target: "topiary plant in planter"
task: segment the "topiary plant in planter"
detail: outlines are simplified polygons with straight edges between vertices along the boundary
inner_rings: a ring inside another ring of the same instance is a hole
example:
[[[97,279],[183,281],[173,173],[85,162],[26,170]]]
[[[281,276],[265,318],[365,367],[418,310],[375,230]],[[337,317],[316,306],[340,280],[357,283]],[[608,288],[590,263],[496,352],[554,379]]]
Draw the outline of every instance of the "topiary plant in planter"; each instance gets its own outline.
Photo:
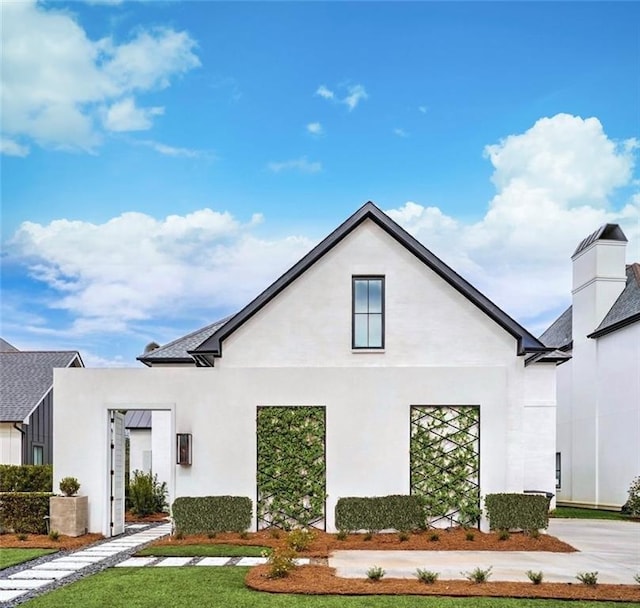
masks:
[[[76,478],[72,477],[65,477],[59,482],[59,487],[61,491],[65,496],[70,497],[76,495],[80,487],[80,484]]]

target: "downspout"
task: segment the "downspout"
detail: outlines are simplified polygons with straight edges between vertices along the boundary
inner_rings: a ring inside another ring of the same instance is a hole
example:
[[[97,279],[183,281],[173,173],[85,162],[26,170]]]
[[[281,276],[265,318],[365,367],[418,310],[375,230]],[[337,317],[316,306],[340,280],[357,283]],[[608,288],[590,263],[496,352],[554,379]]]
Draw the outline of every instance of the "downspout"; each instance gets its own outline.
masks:
[[[13,428],[21,433],[20,458],[20,462],[24,464],[24,450],[25,448],[24,443],[26,432],[22,427],[19,427],[17,422],[13,422]],[[21,423],[19,424],[23,424],[25,423]]]
[[[18,431],[24,436],[26,433],[26,432],[23,428],[16,426],[19,424],[14,422],[13,427],[14,429]]]

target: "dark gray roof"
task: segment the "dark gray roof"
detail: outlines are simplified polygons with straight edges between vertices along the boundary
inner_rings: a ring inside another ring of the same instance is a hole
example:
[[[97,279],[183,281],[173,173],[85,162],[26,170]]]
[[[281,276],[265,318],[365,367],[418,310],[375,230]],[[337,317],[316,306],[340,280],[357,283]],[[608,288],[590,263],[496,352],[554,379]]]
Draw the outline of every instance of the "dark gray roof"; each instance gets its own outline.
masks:
[[[0,339],[0,352],[14,352],[19,350],[5,340],[1,338]]]
[[[581,241],[572,255],[573,257],[587,248],[594,242],[598,240],[610,240],[626,242],[628,241],[622,230],[618,224],[605,224],[590,235]]]
[[[572,340],[572,306],[568,307],[539,338],[546,346],[561,349],[566,349],[571,348]]]
[[[125,428],[134,429],[150,429],[152,425],[152,410],[128,410],[125,416]]]
[[[74,351],[45,351],[41,352],[25,351],[14,351],[10,352],[0,352],[0,422],[15,422],[24,421],[53,386],[53,368],[68,368],[77,359],[77,365],[82,366],[82,362],[78,352]]]
[[[632,323],[640,321],[640,263],[634,263],[626,267],[627,281],[623,291],[598,327],[589,337],[596,338],[600,336],[605,335]]]
[[[136,359],[150,366],[156,363],[194,363],[194,359],[188,354],[188,351],[195,349],[233,317],[231,316],[225,318],[193,332],[147,353],[141,355]]]
[[[215,357],[222,357],[222,342],[300,276],[323,256],[366,220],[371,220],[487,315],[515,338],[517,342],[517,354],[550,350],[542,343],[442,261],[371,202],[368,202],[357,211],[269,287],[226,323],[215,331],[198,346],[189,351],[199,365],[212,366]]]

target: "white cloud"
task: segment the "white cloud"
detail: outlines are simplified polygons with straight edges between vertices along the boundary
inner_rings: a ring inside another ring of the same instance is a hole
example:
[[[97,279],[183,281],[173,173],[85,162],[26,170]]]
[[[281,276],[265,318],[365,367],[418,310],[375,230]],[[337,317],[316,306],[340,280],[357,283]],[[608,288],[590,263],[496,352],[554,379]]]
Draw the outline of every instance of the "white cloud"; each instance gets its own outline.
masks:
[[[396,128],[392,130],[394,134],[399,137],[404,138],[408,137],[408,134],[404,129],[400,128]]]
[[[343,99],[343,103],[347,105],[350,111],[356,108],[360,101],[368,99],[368,94],[363,86],[358,84],[359,85],[348,86],[348,95]]]
[[[325,99],[334,99],[334,93],[324,85],[320,85],[316,91],[315,94]]]
[[[159,142],[151,140],[136,140],[135,143],[139,145],[146,146],[163,155],[173,157],[198,158],[207,158],[212,159],[216,157],[209,152],[194,149],[172,146]]]
[[[427,207],[411,202],[387,212],[436,254],[440,256],[512,315],[525,320],[534,320],[566,303],[571,289],[571,273],[570,256],[578,242],[606,222],[620,223],[629,239],[628,253],[634,260],[640,251],[640,195],[615,209],[610,201],[618,187],[632,185],[636,141],[615,142],[609,139],[597,119],[561,114],[541,119],[525,133],[509,136],[498,144],[486,146],[486,154],[494,168],[492,179],[497,191],[482,219],[474,223],[465,223],[446,215],[436,207]]]
[[[77,336],[126,331],[136,324],[169,311],[176,316],[200,308],[205,301],[207,309],[219,307],[235,310],[242,306],[310,249],[312,242],[299,236],[270,241],[256,237],[252,232],[263,220],[257,213],[244,225],[227,212],[204,209],[183,216],[173,215],[160,220],[141,213],[125,213],[101,224],[61,219],[45,225],[28,222],[22,224],[12,242],[13,252],[28,263],[30,275],[48,286],[58,296],[49,306],[69,312],[75,319],[72,326],[63,330]],[[34,334],[42,331],[33,327]]]
[[[10,156],[26,157],[29,153],[29,147],[21,144],[10,138],[6,137],[0,137],[0,154],[4,154]]]
[[[305,157],[300,157],[302,158],[278,162],[271,162],[267,165],[269,170],[275,173],[290,170],[296,170],[305,173],[316,173],[322,171],[322,164],[317,161],[310,161]]]
[[[307,123],[306,128],[307,132],[308,132],[313,135],[319,136],[323,134],[324,134],[324,130],[321,124],[322,123],[317,122]]]
[[[130,99],[135,109],[135,97],[148,91],[166,88],[176,78],[201,64],[195,53],[196,42],[187,33],[165,28],[138,31],[129,41],[120,44],[110,38],[92,40],[72,14],[49,4],[45,5],[30,0],[3,3],[3,67],[1,75],[2,131],[5,136],[29,138],[42,146],[60,149],[92,150],[101,143],[104,134],[100,127],[100,118],[106,106],[116,107]],[[137,125],[150,121],[156,109],[138,110]]]
[[[367,99],[368,95],[364,86],[360,84],[353,85],[345,85],[341,87],[344,92],[344,97],[339,97],[331,90],[324,85],[320,85],[316,91],[315,94],[325,99],[338,103],[346,105],[350,111],[354,110],[360,102]]]
[[[164,114],[164,107],[137,108],[135,101],[132,97],[128,97],[111,105],[106,112],[104,122],[106,129],[117,132],[147,130],[152,127],[152,117]]]

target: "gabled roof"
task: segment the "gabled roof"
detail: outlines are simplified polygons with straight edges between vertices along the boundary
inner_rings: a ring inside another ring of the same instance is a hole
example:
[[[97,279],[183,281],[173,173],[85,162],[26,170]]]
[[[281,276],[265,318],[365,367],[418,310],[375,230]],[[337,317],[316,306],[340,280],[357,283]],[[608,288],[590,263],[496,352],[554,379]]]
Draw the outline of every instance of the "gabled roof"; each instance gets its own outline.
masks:
[[[151,429],[152,425],[152,410],[128,410],[125,415],[125,428],[132,429]]]
[[[627,242],[627,239],[622,230],[618,224],[605,224],[581,241],[572,255],[572,258],[586,249],[593,243],[598,240],[610,240],[623,242]]]
[[[569,350],[572,346],[572,306],[568,307],[539,338],[546,346],[562,350]]]
[[[530,352],[548,351],[547,347],[431,252],[372,203],[368,202],[357,211],[297,263],[237,314],[217,329],[198,346],[188,351],[196,360],[197,364],[212,366],[215,358],[222,356],[222,342],[273,299],[355,229],[367,220],[371,220],[412,253],[432,270],[513,336],[517,341],[517,353],[521,355]]]
[[[640,321],[640,263],[634,263],[626,267],[627,280],[623,291],[613,305],[596,330],[587,337],[594,338],[599,337],[636,322]]]
[[[194,359],[187,352],[194,349],[224,325],[232,317],[230,316],[215,322],[147,353],[141,355],[136,359],[149,366],[155,363],[185,363],[194,364]]]
[[[83,366],[79,353],[75,351],[10,351],[0,353],[0,422],[20,422],[26,419],[45,396],[51,390],[53,383],[53,369],[69,367],[73,365]]]
[[[1,338],[0,339],[0,352],[15,352],[19,350],[5,340]]]

